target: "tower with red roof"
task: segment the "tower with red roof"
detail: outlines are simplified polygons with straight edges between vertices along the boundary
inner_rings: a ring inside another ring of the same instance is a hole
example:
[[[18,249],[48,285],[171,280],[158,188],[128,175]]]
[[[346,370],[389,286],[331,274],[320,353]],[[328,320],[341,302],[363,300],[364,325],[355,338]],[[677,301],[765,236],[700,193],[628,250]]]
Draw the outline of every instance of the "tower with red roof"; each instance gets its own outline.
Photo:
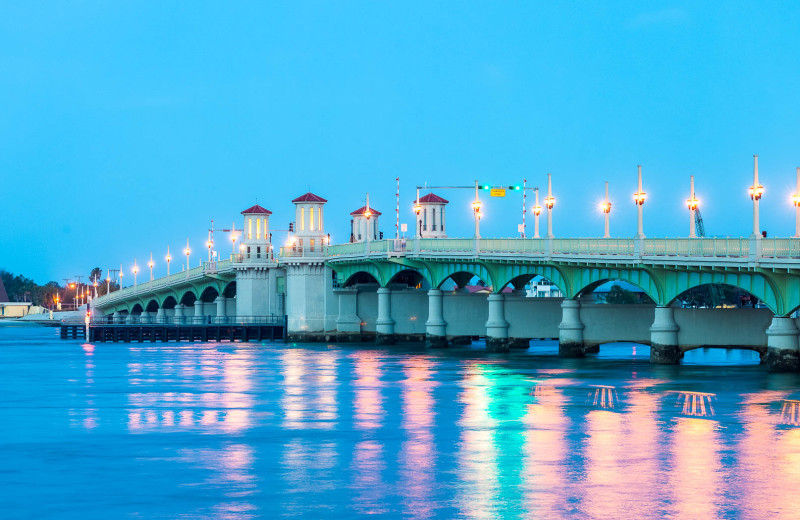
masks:
[[[419,198],[415,203],[418,207],[419,211],[416,216],[416,236],[423,238],[446,238],[446,224],[445,209],[449,201],[433,193],[430,193]]]
[[[378,224],[378,217],[383,213],[373,208],[365,205],[357,209],[350,213],[352,218],[351,222],[352,226],[351,231],[351,242],[375,241],[380,239],[380,234]]]

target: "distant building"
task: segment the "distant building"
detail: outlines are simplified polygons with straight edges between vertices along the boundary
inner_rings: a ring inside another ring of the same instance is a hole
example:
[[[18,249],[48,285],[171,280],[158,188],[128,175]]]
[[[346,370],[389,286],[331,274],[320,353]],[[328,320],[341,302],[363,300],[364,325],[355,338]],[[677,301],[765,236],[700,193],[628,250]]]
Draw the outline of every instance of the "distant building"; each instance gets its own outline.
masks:
[[[31,309],[32,303],[30,302],[9,302],[0,302],[0,318],[14,318],[23,317],[29,314]]]
[[[0,278],[0,303],[7,302],[9,301],[9,298],[6,289],[2,280],[2,278]]]

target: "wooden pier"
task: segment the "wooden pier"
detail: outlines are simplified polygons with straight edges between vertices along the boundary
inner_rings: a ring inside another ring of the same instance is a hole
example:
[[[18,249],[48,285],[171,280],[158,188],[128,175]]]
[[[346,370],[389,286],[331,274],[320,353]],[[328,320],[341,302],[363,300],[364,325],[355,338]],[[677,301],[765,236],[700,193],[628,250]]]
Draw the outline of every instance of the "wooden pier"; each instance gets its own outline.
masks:
[[[220,320],[210,320],[204,323],[113,323],[105,321],[92,321],[88,327],[88,338],[86,338],[86,324],[61,323],[61,339],[86,339],[90,342],[197,342],[221,341],[237,342],[274,341],[278,340],[287,341],[287,328],[286,315],[277,317],[259,317],[255,319],[237,320],[233,318],[227,323]]]

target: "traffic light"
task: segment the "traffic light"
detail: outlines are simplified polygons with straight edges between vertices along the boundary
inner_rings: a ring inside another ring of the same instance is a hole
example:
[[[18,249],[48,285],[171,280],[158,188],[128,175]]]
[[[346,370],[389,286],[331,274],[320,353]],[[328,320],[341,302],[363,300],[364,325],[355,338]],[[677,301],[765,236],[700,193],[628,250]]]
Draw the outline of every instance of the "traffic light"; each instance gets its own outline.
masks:
[[[480,188],[484,190],[490,190],[491,188],[491,186],[489,185],[481,185]]]
[[[294,228],[294,223],[290,222],[289,225],[289,232],[293,232]]]
[[[512,185],[514,186],[508,186],[508,189],[512,191],[519,191],[521,190],[521,186],[517,185]]]

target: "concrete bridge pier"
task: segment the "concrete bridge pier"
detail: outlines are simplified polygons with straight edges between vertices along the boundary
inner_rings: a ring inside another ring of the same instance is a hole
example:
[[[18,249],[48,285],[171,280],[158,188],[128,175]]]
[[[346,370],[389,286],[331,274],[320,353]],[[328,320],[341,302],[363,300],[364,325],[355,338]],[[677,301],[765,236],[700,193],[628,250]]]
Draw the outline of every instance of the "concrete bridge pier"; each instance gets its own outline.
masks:
[[[651,339],[650,362],[658,364],[677,364],[683,357],[683,352],[680,351],[678,337],[679,327],[676,322],[674,316],[674,308],[670,306],[656,306],[653,325],[650,327]]]
[[[152,322],[151,317],[151,313],[147,311],[143,311],[141,312],[139,322],[143,324],[148,324]]]
[[[131,313],[128,313],[125,317],[125,318],[124,322],[127,324],[132,324],[134,319],[133,316],[135,316]]]
[[[163,307],[159,307],[156,314],[156,323],[166,323],[167,319],[166,311]]]
[[[357,342],[361,341],[361,319],[357,314],[357,300],[358,290],[354,288],[343,288],[335,290],[338,296],[339,312],[336,322],[337,334],[337,340],[341,342]]]
[[[583,336],[584,325],[581,320],[580,315],[580,302],[575,299],[564,299],[561,304],[562,310],[562,320],[559,326],[559,356],[564,357],[583,357],[585,354]]]
[[[800,333],[794,319],[789,317],[774,316],[771,325],[766,331],[768,348],[764,361],[767,366],[770,370],[784,372],[797,371],[800,367],[800,346],[799,341]]]
[[[115,311],[112,316],[112,320],[114,324],[119,324],[123,323],[124,319],[122,315],[119,311]]]
[[[378,305],[378,311],[376,325],[376,343],[380,345],[390,345],[396,343],[396,338],[394,334],[394,321],[391,317],[391,289],[384,287],[377,289]]]
[[[227,322],[227,300],[229,299],[221,295],[215,299],[216,307],[216,315],[219,319],[220,322],[225,323]]]
[[[447,347],[446,327],[446,323],[443,318],[443,292],[439,289],[430,289],[428,292],[428,319],[426,323],[426,348],[443,348]]]
[[[180,324],[184,324],[184,313],[185,305],[180,303],[175,306],[174,311],[174,319],[175,323]]]
[[[205,323],[205,303],[199,300],[194,302],[194,314],[193,323],[197,324],[201,324]]]
[[[508,352],[509,348],[508,331],[509,325],[505,318],[504,308],[505,302],[505,298],[503,294],[493,293],[488,296],[488,320],[485,325],[486,327],[486,350],[489,352]]]

